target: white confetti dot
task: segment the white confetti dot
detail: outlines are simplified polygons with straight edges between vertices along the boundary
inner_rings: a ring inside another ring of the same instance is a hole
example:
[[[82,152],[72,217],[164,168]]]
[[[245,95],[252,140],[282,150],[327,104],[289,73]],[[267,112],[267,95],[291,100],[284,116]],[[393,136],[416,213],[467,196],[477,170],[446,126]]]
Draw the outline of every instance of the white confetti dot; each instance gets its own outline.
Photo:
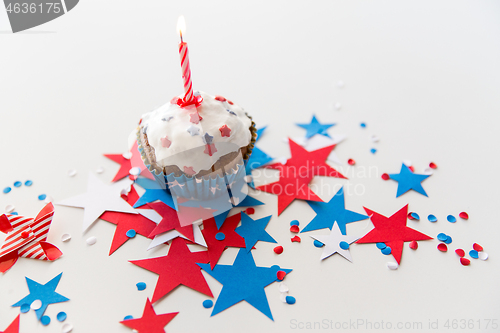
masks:
[[[279,290],[281,293],[288,292],[289,290],[288,286],[286,284],[282,283],[280,283],[279,286]]]
[[[13,212],[15,210],[15,206],[11,204],[8,204],[5,208],[5,213],[9,214]]]
[[[131,190],[131,186],[126,187],[128,188],[123,189],[120,191],[120,195],[124,195],[127,196]]]
[[[77,173],[77,170],[73,169],[70,169],[68,172],[68,176],[70,177],[74,177]]]
[[[487,260],[488,258],[488,254],[485,252],[482,251],[478,252],[478,258],[482,260]]]
[[[409,160],[403,160],[403,164],[407,166],[408,167],[412,166],[412,162]]]
[[[65,323],[62,327],[62,333],[68,333],[72,331],[73,330],[73,326],[71,324],[67,323]]]
[[[371,141],[374,142],[378,142],[379,141],[379,137],[375,135],[372,135],[371,137]]]
[[[425,168],[423,172],[425,175],[432,175],[434,171],[432,170],[434,169],[432,169],[428,167],[429,168]]]
[[[287,295],[288,297],[288,292],[283,292],[285,293],[280,293],[280,299],[283,303],[287,303],[286,300]]]
[[[130,159],[132,157],[132,153],[130,152],[125,152],[127,153],[123,153],[122,156],[126,159]]]
[[[86,243],[89,245],[94,245],[96,243],[97,239],[95,236],[92,236],[90,237],[86,240]]]
[[[61,238],[62,241],[65,242],[69,241],[71,239],[71,235],[67,233],[66,233],[62,235]]]
[[[340,110],[342,106],[341,103],[337,102],[334,106],[336,110]]]
[[[31,306],[30,306],[32,310],[37,310],[41,308],[42,304],[41,300],[37,299],[35,300],[31,303]]]
[[[340,80],[337,82],[337,87],[340,88],[340,89],[345,87],[345,85],[344,81]]]
[[[130,169],[129,172],[130,174],[134,176],[138,176],[141,172],[141,171],[140,167],[134,167]]]
[[[96,173],[100,174],[104,172],[104,168],[101,166],[96,169]]]
[[[387,266],[390,270],[397,270],[399,266],[397,263],[393,262],[389,262],[388,261]]]

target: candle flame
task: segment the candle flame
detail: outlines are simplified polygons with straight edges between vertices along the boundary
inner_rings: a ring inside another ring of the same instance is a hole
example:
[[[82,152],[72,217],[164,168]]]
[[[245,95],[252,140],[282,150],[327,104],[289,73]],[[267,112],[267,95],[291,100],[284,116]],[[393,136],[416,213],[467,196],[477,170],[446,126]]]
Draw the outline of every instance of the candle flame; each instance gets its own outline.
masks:
[[[186,26],[185,19],[183,15],[180,15],[177,22],[177,28],[182,40],[182,37],[186,30]]]

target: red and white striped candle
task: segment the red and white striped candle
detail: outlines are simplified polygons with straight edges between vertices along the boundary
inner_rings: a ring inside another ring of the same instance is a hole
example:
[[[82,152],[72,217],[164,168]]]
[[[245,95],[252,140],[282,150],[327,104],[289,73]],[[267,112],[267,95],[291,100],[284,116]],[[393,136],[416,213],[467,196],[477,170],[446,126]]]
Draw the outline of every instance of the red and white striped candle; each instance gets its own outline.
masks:
[[[179,44],[179,51],[181,63],[183,81],[184,85],[185,94],[184,99],[184,103],[188,104],[195,101],[193,91],[191,77],[191,73],[189,61],[188,47],[187,43],[183,42],[182,36],[185,29],[185,21],[184,16],[180,16],[177,24],[177,28],[180,34],[181,41]]]

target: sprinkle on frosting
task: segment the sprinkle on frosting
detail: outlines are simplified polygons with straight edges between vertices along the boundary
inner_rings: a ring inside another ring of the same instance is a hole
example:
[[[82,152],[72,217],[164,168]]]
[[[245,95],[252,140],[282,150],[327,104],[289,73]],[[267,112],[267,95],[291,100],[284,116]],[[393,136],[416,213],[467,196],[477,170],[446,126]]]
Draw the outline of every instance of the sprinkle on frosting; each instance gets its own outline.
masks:
[[[194,112],[196,113],[193,113],[189,115],[190,119],[190,122],[196,124],[197,124],[202,120],[201,116],[199,116],[198,112]]]
[[[236,116],[236,113],[228,109],[227,108],[227,112],[228,112],[233,115]]]
[[[215,100],[217,100],[221,102],[227,101],[226,100],[224,97],[216,95],[215,98]]]
[[[231,133],[231,129],[226,125],[225,124],[219,128],[219,132],[220,131],[222,137],[230,137]]]
[[[213,136],[209,135],[207,131],[203,136],[202,138],[204,143],[207,144],[211,144],[213,140]]]
[[[200,131],[200,129],[199,128],[192,125],[188,127],[187,132],[192,136],[199,135]]]
[[[204,152],[204,153],[210,155],[208,156],[213,156],[213,154],[217,152],[217,150],[214,144],[207,144],[205,149]]]
[[[168,148],[170,147],[172,142],[168,139],[168,136],[164,136],[166,137],[161,138],[162,147]]]
[[[167,116],[169,117],[165,117],[160,120],[165,121],[167,122],[171,120],[172,118],[173,120],[173,116]]]

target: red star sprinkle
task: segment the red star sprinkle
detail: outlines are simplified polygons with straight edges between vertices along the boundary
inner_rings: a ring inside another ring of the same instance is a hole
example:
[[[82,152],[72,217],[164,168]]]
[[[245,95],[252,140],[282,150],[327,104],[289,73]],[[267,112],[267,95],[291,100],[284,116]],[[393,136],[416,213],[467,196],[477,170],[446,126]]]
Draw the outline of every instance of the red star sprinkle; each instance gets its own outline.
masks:
[[[160,201],[159,202],[149,203],[148,206],[162,216],[162,219],[154,229],[149,235],[149,237],[153,237],[157,235],[174,229],[189,239],[189,240],[194,241],[193,229],[192,225],[181,226],[178,215],[177,211]]]
[[[208,156],[212,156],[216,151],[217,153],[217,150],[215,146],[215,144],[207,144],[205,147],[204,153],[210,155]]]
[[[190,176],[192,176],[196,174],[196,172],[194,171],[192,166],[188,167],[189,166],[185,166],[183,167],[184,173],[185,173]]]
[[[161,141],[162,147],[168,148],[170,147],[172,142],[168,139],[168,136],[164,136],[166,137],[161,138]]]
[[[231,129],[226,125],[224,125],[219,128],[219,129],[221,133],[221,136],[224,137],[230,137],[231,131]]]
[[[20,315],[18,315],[12,322],[4,331],[0,332],[1,333],[19,333],[19,329]]]
[[[404,242],[423,240],[428,240],[432,238],[406,226],[408,205],[406,205],[390,217],[386,217],[380,214],[366,208],[364,208],[368,215],[369,215],[374,227],[370,232],[356,242],[357,243],[375,243],[382,242],[392,249],[392,254],[398,264],[400,264]]]
[[[208,251],[191,252],[182,238],[177,237],[172,240],[168,254],[165,256],[147,259],[130,261],[133,264],[150,271],[159,275],[159,278],[153,294],[152,302],[154,303],[166,295],[181,284],[190,288],[198,291],[208,296],[213,297],[212,293],[197,263],[208,263]]]
[[[228,100],[226,101],[231,105],[235,104],[231,101],[229,100]]]
[[[124,320],[120,322],[122,324],[141,333],[165,333],[164,327],[179,313],[156,314],[156,313],[149,299],[148,298],[141,318]]]
[[[124,158],[122,154],[104,154],[104,156],[121,165],[118,171],[112,181],[113,182],[115,182],[128,176],[131,168],[131,163],[130,159],[128,159]]]
[[[215,98],[215,100],[217,100],[221,102],[227,101],[226,100],[224,97],[216,95]]]
[[[202,119],[202,117],[197,113],[199,112],[194,112],[196,113],[193,113],[189,115],[190,117],[190,121],[191,123],[198,124]]]

